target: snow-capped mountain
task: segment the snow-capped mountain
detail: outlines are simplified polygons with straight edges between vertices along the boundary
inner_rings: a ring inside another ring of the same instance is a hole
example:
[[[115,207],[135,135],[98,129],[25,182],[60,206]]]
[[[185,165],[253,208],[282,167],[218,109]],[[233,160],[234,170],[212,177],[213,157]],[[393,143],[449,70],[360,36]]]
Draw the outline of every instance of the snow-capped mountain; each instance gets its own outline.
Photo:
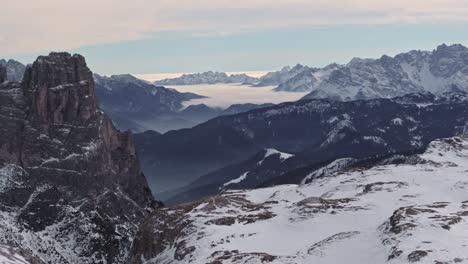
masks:
[[[301,65],[302,64],[297,64],[297,65],[291,68],[290,66],[283,67],[281,70],[274,72],[267,73],[267,74],[261,77],[259,81],[255,86],[259,87],[266,86],[277,86],[290,80],[290,79],[295,77],[295,76],[304,72],[312,72],[319,69],[317,69],[309,68],[309,67]]]
[[[344,66],[337,66],[319,78],[315,78],[316,72],[297,77],[297,81],[281,85],[281,90],[288,90],[293,91],[305,87],[312,92],[303,98],[327,98],[345,101],[359,99],[388,98],[413,93],[430,92],[437,95],[448,91],[468,91],[468,49],[461,45],[442,45],[432,52],[422,51],[412,51],[400,54],[393,57],[383,56],[379,59],[360,59],[356,58]]]
[[[293,76],[279,84],[275,91],[282,91],[297,92],[312,91],[322,83],[322,81],[326,81],[330,77],[331,73],[340,68],[340,66],[336,64],[332,64],[322,69],[312,68],[306,67]]]
[[[189,74],[184,74],[180,77],[176,78],[160,80],[155,82],[156,85],[163,85],[167,86],[172,85],[189,85],[206,84],[229,83],[253,84],[258,82],[258,78],[251,77],[245,74],[233,74],[229,75],[223,72],[218,72],[208,71],[208,72]]]
[[[261,189],[241,191],[229,191],[207,199],[159,211],[140,230],[131,252],[135,258],[141,259],[148,263],[223,263],[248,264],[261,263],[296,264],[315,263],[332,264],[345,262],[350,264],[373,263],[462,263],[468,259],[468,254],[465,250],[468,224],[467,213],[467,202],[468,140],[459,137],[433,141],[423,154],[409,157],[403,163],[379,165],[370,168],[360,167],[337,171],[303,185],[284,185]],[[148,244],[164,246],[147,248]]]
[[[437,138],[453,136],[463,130],[468,121],[468,104],[466,93],[452,93],[435,97],[426,93],[417,95],[413,94],[393,99],[380,99],[345,102],[320,99],[306,100],[253,110],[248,112],[216,118],[190,129],[169,132],[150,140],[146,137],[140,141],[140,135],[136,135],[136,143],[138,152],[150,184],[156,193],[182,188],[203,176],[232,165],[237,166],[267,148],[296,155],[268,172],[263,172],[271,177],[278,177],[285,175],[297,182],[302,181],[303,174],[292,175],[288,173],[296,169],[303,169],[307,172],[306,166],[319,164],[334,159],[403,152],[423,148],[431,141]],[[256,169],[252,167],[250,170],[238,171],[234,174],[228,174],[231,180],[243,173]],[[166,197],[171,195],[165,192]]]
[[[7,61],[3,59],[0,60],[0,65],[6,67],[7,79],[8,81],[12,81],[19,82],[22,80],[26,67],[26,66],[19,62],[15,60],[11,60],[11,59]]]

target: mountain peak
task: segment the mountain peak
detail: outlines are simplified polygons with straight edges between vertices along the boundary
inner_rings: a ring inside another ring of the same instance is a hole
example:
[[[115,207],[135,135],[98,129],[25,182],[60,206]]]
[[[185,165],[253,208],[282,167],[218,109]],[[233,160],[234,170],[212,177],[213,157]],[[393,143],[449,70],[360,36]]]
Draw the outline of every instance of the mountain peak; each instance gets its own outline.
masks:
[[[436,51],[464,51],[468,49],[463,45],[461,44],[456,44],[448,45],[444,43],[444,44],[439,45],[436,49]]]
[[[88,67],[83,56],[77,54],[73,55],[65,52],[53,52],[46,56],[40,56],[32,65],[27,67],[25,73],[23,80],[23,86],[24,92],[27,98],[31,103],[31,120],[45,129],[51,124],[56,123],[84,123],[97,113],[97,105],[95,93],[95,87],[92,73]]]
[[[120,263],[129,247],[137,226],[156,205],[137,158],[132,134],[128,132],[123,133],[115,129],[110,119],[97,108],[93,77],[82,56],[65,53],[52,53],[47,56],[41,56],[26,70],[23,83],[11,82],[0,83],[0,121],[2,129],[0,140],[0,218],[3,223],[0,227],[0,240],[9,244],[24,246],[43,261],[49,263]]]

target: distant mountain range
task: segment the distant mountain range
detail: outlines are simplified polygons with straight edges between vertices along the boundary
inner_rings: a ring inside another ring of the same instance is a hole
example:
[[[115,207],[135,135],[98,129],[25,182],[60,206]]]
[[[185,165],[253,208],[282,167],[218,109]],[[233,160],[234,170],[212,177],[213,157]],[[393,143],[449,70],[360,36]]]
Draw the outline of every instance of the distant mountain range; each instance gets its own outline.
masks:
[[[161,86],[157,86],[129,75],[115,75],[106,77],[95,74],[94,77],[96,84],[96,91],[100,106],[103,110],[111,116],[116,126],[123,130],[130,129],[137,132],[141,132],[152,129],[161,132],[165,132],[168,130],[193,126],[198,123],[189,119],[184,119],[178,111],[183,107],[182,102],[203,97],[192,93],[180,93],[173,89],[169,89]]]
[[[234,82],[251,84],[255,87],[276,86],[275,91],[300,92],[309,91],[310,93],[304,97],[309,99],[316,98],[325,98],[342,101],[346,101],[362,99],[390,98],[410,93],[430,92],[436,95],[451,91],[468,91],[468,48],[458,44],[448,46],[444,44],[439,46],[433,51],[418,51],[414,50],[391,57],[385,55],[378,59],[366,59],[354,58],[346,65],[331,64],[323,68],[314,68],[299,64],[293,67],[288,66],[278,71],[269,73],[259,78],[253,78],[248,81],[228,79],[226,74],[218,73],[206,73],[187,75],[174,79],[167,79],[157,83],[168,85],[183,85],[223,83],[229,83]],[[224,78],[214,78],[219,75]]]
[[[403,152],[423,148],[433,139],[452,136],[461,132],[468,121],[468,97],[465,92],[447,94],[437,97],[429,93],[409,95],[392,99],[379,99],[344,102],[321,99],[311,99],[264,108],[234,115],[217,117],[193,128],[170,132],[153,137],[142,135],[136,135],[136,145],[149,182],[155,192],[167,192],[160,198],[165,199],[180,192],[174,189],[196,186],[198,177],[205,185],[215,184],[211,191],[217,191],[222,184],[239,177],[243,173],[249,171],[247,178],[253,177],[256,181],[251,182],[250,188],[264,183],[277,177],[291,173],[295,170],[333,159]],[[265,149],[273,149],[295,156],[272,167],[246,168],[244,161],[251,159],[256,160],[255,155],[261,156]],[[294,183],[300,182],[306,175],[302,174],[294,177],[286,176]],[[228,170],[234,173],[226,173],[226,166],[234,166]],[[216,179],[216,182],[205,182],[209,178]]]
[[[206,84],[229,83],[255,84],[260,80],[257,78],[251,77],[245,74],[235,74],[229,75],[223,72],[218,72],[208,71],[208,72],[189,74],[185,74],[180,77],[171,79],[166,79],[154,82],[157,85],[166,85],[164,86],[173,85],[189,85]]]
[[[203,104],[191,105],[184,109],[183,102],[204,97],[193,93],[182,93],[172,89],[159,86],[150,83],[136,78],[131,75],[115,75],[106,77],[95,74],[94,77],[96,84],[96,91],[101,109],[111,116],[116,126],[123,130],[130,129],[135,132],[143,132],[147,130],[153,130],[164,133],[171,130],[175,130],[185,128],[189,128],[221,115],[229,115],[251,110],[257,108],[272,105],[270,104],[239,104],[231,106],[224,110],[220,108],[214,108]]]

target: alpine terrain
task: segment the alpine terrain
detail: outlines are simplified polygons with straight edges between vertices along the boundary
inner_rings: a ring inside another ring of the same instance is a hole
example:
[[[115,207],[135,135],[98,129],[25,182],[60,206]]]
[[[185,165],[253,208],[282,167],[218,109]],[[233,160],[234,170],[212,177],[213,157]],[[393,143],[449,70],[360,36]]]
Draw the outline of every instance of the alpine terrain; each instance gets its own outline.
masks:
[[[6,263],[71,263],[127,263],[131,246],[139,225],[147,215],[160,205],[153,198],[136,156],[132,133],[128,132],[122,133],[115,129],[110,119],[98,109],[93,76],[82,56],[65,53],[51,53],[47,56],[41,56],[31,65],[27,67],[22,82],[6,82],[5,67],[0,72],[0,223],[0,256],[0,260],[8,259]]]

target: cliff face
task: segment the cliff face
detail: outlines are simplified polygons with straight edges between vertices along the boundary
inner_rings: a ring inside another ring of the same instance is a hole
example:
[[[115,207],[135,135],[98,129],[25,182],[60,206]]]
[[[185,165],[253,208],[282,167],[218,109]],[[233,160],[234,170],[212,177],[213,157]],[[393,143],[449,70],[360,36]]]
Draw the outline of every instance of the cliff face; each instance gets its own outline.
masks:
[[[126,261],[126,253],[139,224],[149,211],[156,206],[136,156],[132,135],[128,132],[122,133],[114,128],[110,119],[97,108],[93,76],[82,56],[65,53],[52,53],[48,56],[40,56],[26,71],[22,83],[8,82],[0,85],[0,170],[0,222],[7,223],[0,228],[0,241],[15,245],[28,250],[44,262],[61,263],[121,263]]]

